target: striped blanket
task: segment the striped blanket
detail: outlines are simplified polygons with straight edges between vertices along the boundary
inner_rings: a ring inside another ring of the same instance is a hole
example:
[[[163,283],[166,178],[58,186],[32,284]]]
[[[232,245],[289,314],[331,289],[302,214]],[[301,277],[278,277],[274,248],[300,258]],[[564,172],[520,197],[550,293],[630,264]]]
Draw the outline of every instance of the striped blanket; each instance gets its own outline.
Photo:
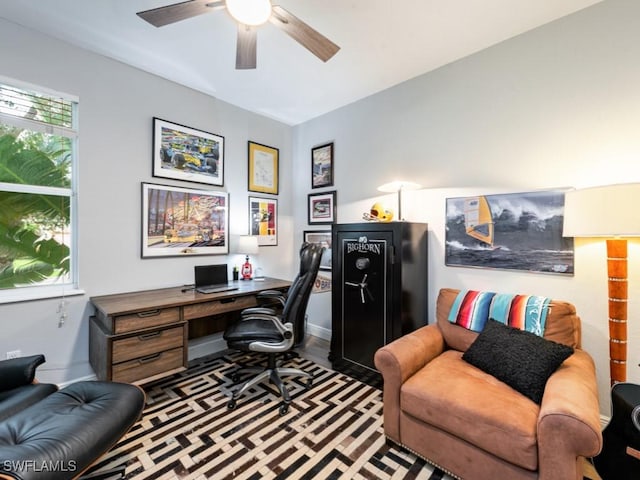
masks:
[[[448,321],[476,332],[482,331],[486,322],[490,318],[515,328],[528,331],[543,337],[549,307],[550,299],[546,297],[528,295],[506,294],[500,294],[492,292],[469,291],[460,291],[450,309]]]

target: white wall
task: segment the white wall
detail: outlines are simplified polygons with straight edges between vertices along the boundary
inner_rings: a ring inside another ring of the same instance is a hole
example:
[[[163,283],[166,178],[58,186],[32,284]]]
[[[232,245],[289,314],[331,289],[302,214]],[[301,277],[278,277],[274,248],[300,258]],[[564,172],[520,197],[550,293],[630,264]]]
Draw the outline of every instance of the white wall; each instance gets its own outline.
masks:
[[[640,27],[640,2],[629,0],[610,0],[545,26],[294,128],[294,179],[296,203],[294,209],[295,225],[306,225],[306,196],[310,191],[309,151],[312,146],[333,140],[335,144],[335,180],[339,222],[357,222],[377,198],[396,209],[395,196],[380,196],[375,187],[393,179],[411,180],[426,186],[423,191],[406,193],[402,212],[405,219],[429,223],[429,296],[431,320],[438,290],[444,286],[545,295],[575,303],[583,322],[583,346],[596,360],[602,412],[609,412],[606,254],[603,242],[576,240],[574,277],[553,275],[445,267],[444,262],[444,220],[445,198],[485,193],[521,192],[568,186],[580,187],[612,183],[640,181]],[[640,382],[640,272],[640,243],[632,242],[629,249],[629,380]],[[330,295],[323,300],[317,299],[310,314],[311,322],[321,329],[330,328]]]
[[[0,359],[8,351],[20,349],[23,355],[44,353],[48,361],[38,371],[40,381],[62,382],[94,374],[88,363],[88,318],[94,311],[88,302],[89,296],[193,283],[193,265],[209,263],[238,263],[243,258],[237,255],[178,258],[141,259],[141,182],[208,188],[208,186],[151,177],[152,120],[153,116],[225,136],[225,174],[223,190],[230,194],[230,231],[233,239],[248,230],[247,177],[247,140],[280,148],[279,245],[272,247],[262,247],[254,263],[262,267],[266,275],[291,279],[294,273],[292,236],[291,145],[291,127],[251,113],[179,85],[0,20],[0,75],[75,95],[80,99],[80,125],[79,250],[80,286],[87,294],[69,298],[69,316],[65,325],[58,329],[57,300],[46,300],[0,305],[1,336],[0,341]]]

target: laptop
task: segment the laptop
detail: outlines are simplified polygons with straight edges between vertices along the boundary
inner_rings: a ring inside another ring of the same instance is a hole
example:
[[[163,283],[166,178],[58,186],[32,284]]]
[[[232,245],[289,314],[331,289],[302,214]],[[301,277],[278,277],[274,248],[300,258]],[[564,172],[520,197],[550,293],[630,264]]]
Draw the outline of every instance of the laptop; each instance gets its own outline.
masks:
[[[227,291],[236,290],[239,288],[228,281],[227,264],[219,264],[215,265],[194,266],[195,282],[194,287],[197,292],[205,294],[217,293]]]

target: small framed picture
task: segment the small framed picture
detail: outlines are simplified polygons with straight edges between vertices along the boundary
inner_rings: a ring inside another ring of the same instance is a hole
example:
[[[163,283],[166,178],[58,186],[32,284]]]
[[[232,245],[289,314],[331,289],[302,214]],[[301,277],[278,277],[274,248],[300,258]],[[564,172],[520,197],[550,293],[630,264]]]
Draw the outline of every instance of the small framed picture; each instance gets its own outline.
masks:
[[[304,231],[304,242],[321,244],[325,249],[322,254],[319,270],[331,270],[332,262],[332,252],[331,248],[332,242],[332,234],[331,230],[323,230],[321,231]]]
[[[277,200],[273,198],[269,198],[249,197],[249,235],[258,236],[258,246],[276,246],[278,243],[277,239],[278,227],[278,222]]]
[[[248,144],[248,190],[252,192],[271,194],[278,194],[279,150],[276,148],[249,141]]]
[[[336,191],[331,191],[322,193],[310,194],[308,196],[308,224],[330,224],[335,222],[336,216]]]
[[[153,117],[153,176],[219,186],[223,186],[224,172],[224,137],[200,130],[173,123]]]
[[[333,164],[334,152],[334,143],[329,143],[312,148],[311,153],[312,188],[319,188],[333,186],[334,182]]]

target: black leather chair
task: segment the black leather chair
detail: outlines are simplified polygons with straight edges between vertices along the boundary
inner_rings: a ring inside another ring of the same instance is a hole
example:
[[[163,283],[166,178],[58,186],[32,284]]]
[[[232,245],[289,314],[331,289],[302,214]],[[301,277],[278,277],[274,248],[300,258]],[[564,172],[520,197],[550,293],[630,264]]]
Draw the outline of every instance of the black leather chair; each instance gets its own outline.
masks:
[[[249,352],[267,353],[268,362],[265,369],[249,368],[242,368],[231,375],[232,380],[237,381],[241,373],[258,371],[259,374],[248,380],[234,392],[228,404],[228,408],[235,409],[237,400],[251,387],[266,380],[271,381],[279,390],[283,398],[280,408],[280,415],[287,413],[291,399],[288,391],[284,385],[281,376],[300,376],[308,378],[307,389],[312,385],[312,375],[299,369],[279,367],[276,360],[278,355],[289,351],[304,339],[305,314],[310,294],[318,272],[323,249],[319,244],[304,243],[300,251],[300,267],[299,272],[288,291],[281,314],[274,309],[261,307],[251,308],[242,312],[240,320],[228,327],[223,336],[229,348]]]
[[[74,383],[60,390],[53,384],[35,383],[34,378],[36,368],[45,361],[43,354],[0,361],[0,479],[37,480],[62,480],[77,479],[100,457],[116,444],[138,419],[145,405],[145,393],[138,387],[124,383],[83,381]],[[100,474],[80,478],[114,477],[115,473],[123,473],[124,467]]]
[[[35,383],[35,378],[36,368],[45,362],[45,358],[42,354],[0,361],[0,421],[1,421],[23,410],[27,407],[36,403],[58,390],[57,386],[53,384],[43,383]]]

